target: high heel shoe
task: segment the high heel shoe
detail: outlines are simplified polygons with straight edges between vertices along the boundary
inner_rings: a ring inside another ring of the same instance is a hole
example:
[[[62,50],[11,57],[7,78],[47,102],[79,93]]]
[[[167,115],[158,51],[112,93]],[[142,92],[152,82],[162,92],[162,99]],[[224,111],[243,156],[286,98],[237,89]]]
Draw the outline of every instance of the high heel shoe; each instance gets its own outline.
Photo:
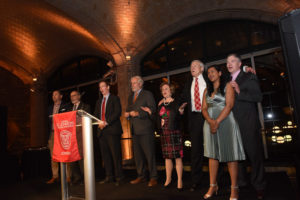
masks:
[[[239,190],[239,187],[237,186],[231,186],[231,190]],[[231,198],[231,196],[229,200],[238,200],[238,196],[237,198]]]
[[[178,184],[177,182],[177,190],[178,192],[182,192],[183,190],[183,185],[181,181],[181,184]],[[178,186],[181,185],[181,187]]]
[[[218,185],[216,184],[210,184],[210,188],[208,189],[212,188],[213,192],[210,194],[206,193],[203,198],[205,199],[209,199],[215,195],[217,195],[218,191]]]
[[[167,185],[163,185],[163,189],[167,189],[171,187],[172,184],[171,180]]]

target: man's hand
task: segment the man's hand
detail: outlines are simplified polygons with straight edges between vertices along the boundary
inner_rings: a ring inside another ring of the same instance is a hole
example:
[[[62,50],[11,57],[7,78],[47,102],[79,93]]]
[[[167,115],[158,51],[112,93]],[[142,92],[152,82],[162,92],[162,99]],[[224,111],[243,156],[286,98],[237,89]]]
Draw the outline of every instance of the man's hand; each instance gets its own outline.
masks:
[[[251,72],[250,73],[256,74],[256,70],[251,67],[247,66],[243,66],[245,67],[245,72],[247,73]]]
[[[141,106],[141,108],[143,111],[148,112],[149,115],[153,114],[152,113],[151,109],[149,107],[145,107]]]
[[[98,123],[98,127],[102,130],[103,129],[107,126],[107,122],[106,121],[102,121]]]
[[[139,113],[136,111],[133,111],[129,112],[129,114],[131,117],[135,117],[139,116]]]
[[[130,116],[129,112],[125,112],[124,115],[125,118],[128,118]]]
[[[231,85],[234,89],[237,94],[241,93],[240,92],[240,89],[238,83],[237,85],[236,81],[231,81],[230,83]]]

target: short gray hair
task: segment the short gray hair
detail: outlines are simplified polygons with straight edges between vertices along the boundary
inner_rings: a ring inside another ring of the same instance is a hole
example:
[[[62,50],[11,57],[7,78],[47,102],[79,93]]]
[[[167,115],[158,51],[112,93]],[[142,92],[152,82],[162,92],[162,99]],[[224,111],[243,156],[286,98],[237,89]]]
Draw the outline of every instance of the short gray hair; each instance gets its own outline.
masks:
[[[132,77],[131,78],[131,79],[136,78],[137,79],[139,83],[141,83],[142,86],[144,82],[141,76],[134,76]]]
[[[194,61],[195,62],[199,63],[200,66],[204,68],[205,67],[203,62],[202,61],[195,59],[197,60],[193,60],[191,63],[191,65]]]

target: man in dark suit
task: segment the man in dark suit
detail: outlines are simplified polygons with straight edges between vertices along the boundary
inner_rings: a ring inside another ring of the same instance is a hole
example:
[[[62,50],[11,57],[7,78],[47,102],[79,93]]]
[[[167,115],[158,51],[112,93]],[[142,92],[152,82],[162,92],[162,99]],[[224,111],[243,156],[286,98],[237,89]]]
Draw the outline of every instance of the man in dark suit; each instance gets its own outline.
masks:
[[[59,163],[52,160],[53,147],[54,143],[54,134],[53,119],[52,115],[68,111],[67,104],[65,104],[62,102],[62,98],[63,96],[61,92],[57,90],[55,90],[54,92],[53,90],[52,97],[53,103],[48,109],[49,123],[48,127],[50,136],[49,134],[48,146],[50,151],[51,157],[51,161],[52,177],[48,182],[47,180],[47,184],[51,184],[55,182],[59,181],[59,173],[58,175],[59,167]],[[70,168],[68,164],[67,167],[67,182],[70,182]]]
[[[129,96],[128,100],[128,104],[124,116],[130,120],[131,131],[133,139],[133,143],[134,155],[135,160],[137,169],[138,177],[130,182],[132,184],[136,184],[145,181],[146,171],[146,159],[147,161],[150,176],[150,180],[147,185],[150,187],[157,185],[157,174],[155,154],[155,143],[153,123],[151,119],[156,110],[156,106],[154,98],[151,92],[146,90],[142,89],[143,85],[143,79],[139,76],[135,76],[131,78],[131,88],[133,93]],[[143,107],[147,107],[151,110],[150,114],[142,109]]]
[[[236,95],[235,100],[235,104],[233,110],[234,115],[239,125],[240,129],[245,152],[248,160],[251,162],[252,171],[251,172],[251,181],[253,185],[257,191],[257,195],[258,199],[262,199],[264,196],[264,190],[266,186],[266,182],[263,161],[263,154],[262,141],[260,131],[260,124],[257,109],[257,103],[262,101],[262,95],[257,78],[253,73],[244,73],[241,69],[241,65],[242,65],[240,56],[236,54],[230,54],[227,58],[227,68],[230,73],[232,77],[231,85],[235,89]],[[246,175],[246,169],[245,162],[241,162],[238,167],[239,167],[239,186],[247,186]]]
[[[76,131],[78,147],[79,152],[82,159],[78,161],[74,162],[71,163],[72,178],[73,183],[75,184],[79,183],[83,181],[83,174],[84,170],[83,161],[83,151],[82,132],[82,126],[78,126],[80,127],[76,127]],[[71,109],[68,111],[83,110],[89,113],[91,112],[90,106],[81,101],[81,94],[76,90],[75,90],[70,93],[71,104],[72,103],[69,109]],[[81,118],[79,117],[77,117],[76,121],[81,124]]]
[[[188,79],[184,87],[183,91],[181,95],[181,103],[183,103],[180,109],[182,113],[182,109],[187,105],[187,109],[189,122],[189,129],[191,140],[191,166],[192,186],[190,190],[193,191],[201,184],[202,173],[203,161],[203,150],[204,152],[203,143],[203,129],[204,119],[201,110],[202,101],[203,97],[203,93],[206,87],[206,82],[202,74],[204,70],[204,64],[199,60],[195,60],[191,62],[190,71],[192,76]]]
[[[121,182],[124,177],[122,167],[121,142],[122,128],[120,118],[122,110],[119,97],[114,95],[110,93],[110,87],[108,83],[102,80],[99,84],[99,89],[102,95],[96,103],[94,115],[98,118],[104,122],[99,124],[97,134],[99,141],[106,174],[106,177],[103,181],[99,182],[100,184],[113,182],[115,177],[117,187]]]

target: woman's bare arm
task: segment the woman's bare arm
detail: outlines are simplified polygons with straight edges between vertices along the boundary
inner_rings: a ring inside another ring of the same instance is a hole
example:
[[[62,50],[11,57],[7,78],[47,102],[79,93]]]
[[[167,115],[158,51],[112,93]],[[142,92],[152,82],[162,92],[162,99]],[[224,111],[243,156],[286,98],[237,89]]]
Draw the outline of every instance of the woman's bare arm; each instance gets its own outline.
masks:
[[[216,120],[218,124],[222,121],[228,116],[232,109],[234,105],[235,96],[234,95],[234,90],[230,84],[231,83],[227,83],[226,88],[225,100],[226,104],[224,108],[219,115]]]

